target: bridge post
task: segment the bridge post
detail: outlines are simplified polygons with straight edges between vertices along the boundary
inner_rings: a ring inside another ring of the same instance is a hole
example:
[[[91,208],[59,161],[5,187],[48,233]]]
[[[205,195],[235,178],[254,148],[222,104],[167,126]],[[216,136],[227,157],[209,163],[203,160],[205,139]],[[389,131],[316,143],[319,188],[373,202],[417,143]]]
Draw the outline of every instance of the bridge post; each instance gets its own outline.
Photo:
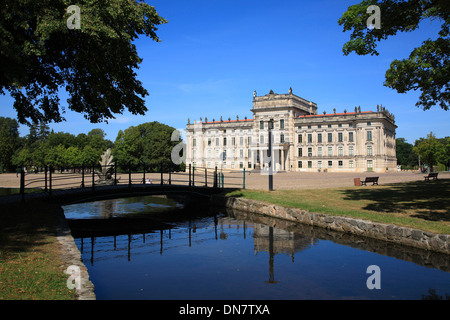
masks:
[[[169,169],[169,179],[168,182],[169,180],[169,185],[171,185],[171,172]]]
[[[207,168],[205,168],[205,187],[207,187]]]
[[[243,168],[243,189],[245,189],[245,168]]]
[[[131,187],[131,161],[129,161],[128,167],[129,171],[128,169],[129,173],[129,181],[128,185],[130,189]]]
[[[92,189],[94,192],[95,188],[95,164],[93,164],[92,167]]]
[[[114,162],[114,185],[117,185],[117,162]]]
[[[143,165],[143,176],[142,183],[145,184],[146,183],[145,180],[145,172],[146,174],[145,167],[145,162]]]
[[[52,194],[52,172],[53,168],[52,165],[50,165],[49,170],[49,195],[51,198]]]
[[[189,164],[189,187],[191,187],[191,164]]]
[[[44,168],[45,182],[44,191],[46,192],[48,191],[47,180],[47,172],[48,168],[46,165]]]
[[[84,168],[85,170],[84,166],[84,162],[82,165],[81,172],[82,170],[82,177],[81,188],[84,188],[85,187],[84,178]]]
[[[192,175],[192,186],[195,186],[195,166],[193,166]]]
[[[161,162],[160,166],[161,178],[160,183],[162,187],[163,184],[163,162]]]
[[[218,179],[217,174],[217,165],[215,168],[214,174],[214,178],[213,187],[216,188],[217,188],[218,185],[216,184],[218,184],[217,177]]]
[[[25,172],[23,168],[23,165],[21,165],[20,174],[20,192],[22,199],[22,201],[24,201],[25,187]]]

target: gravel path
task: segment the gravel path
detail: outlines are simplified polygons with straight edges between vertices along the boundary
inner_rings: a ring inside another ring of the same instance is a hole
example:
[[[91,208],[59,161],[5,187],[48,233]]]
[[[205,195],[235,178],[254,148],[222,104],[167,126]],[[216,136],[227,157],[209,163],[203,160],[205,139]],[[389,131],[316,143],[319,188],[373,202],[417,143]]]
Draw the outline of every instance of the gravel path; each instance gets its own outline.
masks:
[[[307,188],[323,188],[346,187],[354,186],[354,178],[359,178],[362,180],[368,176],[379,176],[379,185],[412,181],[423,181],[425,174],[409,172],[381,173],[346,173],[302,172],[278,172],[273,175],[273,184],[275,190],[283,190]],[[52,189],[68,188],[78,188],[81,184],[81,174],[72,174],[68,173],[58,174],[53,174]],[[246,172],[245,179],[245,183],[246,189],[268,189],[268,175],[262,174],[258,172]],[[224,172],[224,179],[225,187],[242,187],[243,183],[243,172]],[[20,184],[20,178],[14,173],[0,174],[0,187],[7,188],[19,188]],[[25,176],[27,188],[34,187],[44,187],[44,174],[29,174]],[[187,184],[189,179],[189,173],[182,173],[180,174],[171,174],[172,184]],[[145,176],[155,184],[159,184],[162,176],[158,173],[147,174]],[[195,176],[195,185],[204,185],[204,172],[199,170]],[[143,174],[132,174],[132,184],[142,184]],[[119,184],[128,184],[128,174],[118,174]],[[85,174],[85,187],[91,186],[92,178],[91,174]],[[440,172],[439,179],[450,178],[450,172]],[[213,182],[212,173],[208,173],[208,186],[212,186]],[[168,182],[169,174],[164,174],[164,183]]]

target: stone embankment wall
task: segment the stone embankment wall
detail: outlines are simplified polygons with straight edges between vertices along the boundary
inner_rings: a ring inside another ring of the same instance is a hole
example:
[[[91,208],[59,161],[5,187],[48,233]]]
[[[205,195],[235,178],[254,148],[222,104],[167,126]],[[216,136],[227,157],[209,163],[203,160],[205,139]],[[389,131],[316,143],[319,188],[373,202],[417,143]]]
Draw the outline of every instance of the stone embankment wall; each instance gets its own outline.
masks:
[[[90,281],[88,271],[81,258],[81,254],[72,237],[70,228],[64,216],[62,208],[58,215],[59,223],[57,226],[57,238],[62,248],[62,255],[61,259],[63,262],[63,267],[66,271],[69,266],[75,266],[79,268],[80,272],[80,287],[75,289],[76,300],[96,300],[95,289],[93,283]]]
[[[226,197],[213,195],[210,200],[215,204],[239,210],[246,212],[250,212],[291,221],[342,232],[346,232],[354,234],[414,247],[443,253],[450,254],[450,235],[446,234],[437,234],[415,229],[351,218],[337,216],[333,216],[326,214],[309,212],[305,210],[294,208],[289,208],[248,199],[232,197]]]

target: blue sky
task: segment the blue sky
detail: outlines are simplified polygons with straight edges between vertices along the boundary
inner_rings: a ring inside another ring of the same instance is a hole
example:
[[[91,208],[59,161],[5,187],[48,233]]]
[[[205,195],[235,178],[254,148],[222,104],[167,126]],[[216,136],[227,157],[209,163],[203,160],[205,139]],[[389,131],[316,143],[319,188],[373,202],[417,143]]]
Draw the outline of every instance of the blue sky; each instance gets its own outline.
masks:
[[[400,34],[378,44],[379,56],[342,55],[342,46],[351,37],[349,32],[344,33],[336,21],[349,6],[360,1],[336,0],[304,1],[300,0],[267,1],[263,0],[156,0],[147,2],[155,7],[161,16],[167,19],[168,23],[159,27],[157,34],[163,42],[157,43],[148,38],[139,39],[136,44],[143,62],[137,71],[138,77],[150,94],[145,100],[149,110],[145,116],[134,116],[126,112],[108,123],[91,124],[81,115],[66,111],[66,122],[49,125],[53,130],[74,133],[88,132],[94,128],[102,128],[107,134],[107,138],[114,141],[119,130],[151,121],[158,121],[179,129],[185,129],[188,117],[192,121],[201,118],[252,117],[252,96],[255,89],[258,95],[267,94],[271,89],[277,93],[286,93],[291,86],[293,93],[318,104],[318,112],[352,110],[359,105],[363,111],[376,110],[376,104],[384,105],[396,117],[397,137],[405,137],[410,144],[432,131],[439,137],[449,136],[450,111],[442,111],[438,105],[425,112],[415,106],[420,92],[402,94],[383,86],[384,76],[392,60],[407,58],[410,52],[428,38],[436,38],[440,25],[426,21],[414,32]],[[16,117],[11,98],[7,96],[0,96],[1,116]],[[28,128],[21,125],[20,134],[27,135]],[[61,97],[62,104],[66,106],[66,97]]]

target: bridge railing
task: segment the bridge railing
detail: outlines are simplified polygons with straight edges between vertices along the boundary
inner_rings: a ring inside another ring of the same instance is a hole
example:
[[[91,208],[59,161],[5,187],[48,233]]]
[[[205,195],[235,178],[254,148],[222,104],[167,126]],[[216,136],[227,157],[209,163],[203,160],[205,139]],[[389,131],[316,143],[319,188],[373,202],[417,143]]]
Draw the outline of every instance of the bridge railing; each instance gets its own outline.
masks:
[[[45,192],[51,197],[53,190],[80,188],[90,188],[94,191],[97,186],[110,185],[148,185],[153,184],[162,185],[166,184],[171,185],[183,185],[193,187],[234,188],[245,188],[245,181],[246,171],[220,170],[216,167],[210,168],[187,165],[185,171],[172,171],[165,168],[164,164],[154,165],[142,164],[121,164],[115,163],[107,166],[102,166],[98,164],[70,166],[60,167],[48,166],[28,172],[23,165],[20,171],[20,192],[23,200],[26,193],[30,190],[34,191],[39,190]]]

